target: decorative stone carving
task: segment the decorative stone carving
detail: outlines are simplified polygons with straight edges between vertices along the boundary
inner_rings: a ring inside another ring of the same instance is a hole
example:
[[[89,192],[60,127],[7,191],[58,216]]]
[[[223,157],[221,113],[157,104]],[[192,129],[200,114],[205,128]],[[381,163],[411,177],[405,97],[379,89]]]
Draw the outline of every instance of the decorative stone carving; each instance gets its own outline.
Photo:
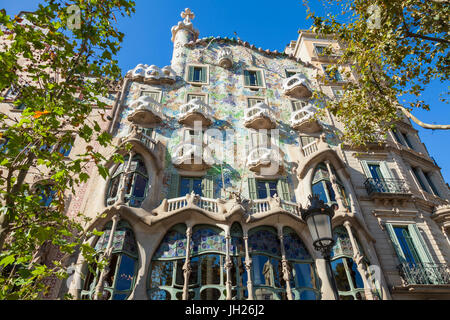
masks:
[[[299,98],[308,98],[312,96],[312,91],[307,78],[302,74],[298,73],[288,78],[283,81],[283,88],[284,94],[292,97]]]
[[[191,142],[186,142],[180,144],[175,147],[172,157],[172,162],[175,167],[184,170],[199,171],[207,169],[211,167],[215,162],[212,156],[209,148],[205,145],[198,145]]]
[[[276,126],[276,120],[275,116],[270,107],[265,104],[264,102],[260,102],[247,109],[245,109],[244,114],[244,124],[247,128],[260,129],[274,129]]]
[[[129,121],[139,125],[143,125],[155,123],[159,123],[163,118],[162,106],[150,96],[142,96],[137,99],[131,102],[130,107],[134,109],[133,111],[127,118]]]
[[[223,48],[219,51],[218,56],[218,64],[222,67],[227,69],[231,68],[233,63],[232,58],[232,53],[231,49],[227,48]]]
[[[138,81],[150,84],[172,84],[176,82],[176,74],[170,66],[166,66],[161,69],[155,65],[139,64],[133,69],[128,71],[126,75],[128,77],[135,81]]]
[[[283,170],[284,164],[283,158],[279,150],[274,149],[267,147],[258,147],[252,150],[251,150],[247,158],[247,163],[251,171],[260,173],[264,167],[266,171],[274,171],[270,173],[268,172],[266,175],[271,175],[279,173]]]
[[[199,34],[199,31],[193,27],[191,20],[195,18],[195,14],[188,8],[186,8],[184,12],[181,13],[181,17],[185,20],[178,22],[178,24],[177,25],[172,27],[171,30],[172,36],[171,41],[173,42],[175,41],[175,37],[178,31],[183,30],[183,29],[188,31],[193,34],[194,41],[198,38]]]
[[[312,104],[309,104],[299,110],[295,111],[292,115],[290,121],[292,127],[296,130],[307,133],[313,133],[321,130],[321,126],[317,120],[313,119],[313,117],[317,110]]]
[[[199,99],[194,99],[180,107],[180,112],[178,121],[182,124],[187,125],[194,126],[194,121],[200,121],[204,127],[212,124],[213,120],[212,116],[213,112],[212,108]]]

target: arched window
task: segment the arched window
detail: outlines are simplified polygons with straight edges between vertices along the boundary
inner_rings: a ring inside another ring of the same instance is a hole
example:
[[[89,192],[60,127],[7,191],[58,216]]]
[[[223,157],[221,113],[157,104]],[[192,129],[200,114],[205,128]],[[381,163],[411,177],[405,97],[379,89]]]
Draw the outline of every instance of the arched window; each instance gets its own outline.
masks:
[[[243,238],[243,233],[242,228],[239,223],[235,222],[231,227],[230,232],[231,239],[230,248],[230,257],[232,261],[231,274],[232,296],[232,300],[243,300],[248,298],[248,294],[247,285],[248,277],[247,272],[245,268],[245,248]]]
[[[201,225],[193,228],[192,239],[192,247],[190,264],[192,269],[189,279],[189,292],[192,292],[195,300],[221,300],[225,299],[226,295],[225,289],[226,273],[224,266],[225,265],[226,243],[224,232],[216,227]]]
[[[139,155],[134,155],[129,164],[129,156],[124,156],[124,163],[119,164],[111,175],[111,177],[107,193],[106,200],[107,205],[112,205],[117,199],[122,188],[123,175],[128,165],[130,165],[128,172],[129,172],[125,180],[125,203],[126,203],[133,207],[140,207],[147,194],[148,184],[148,176],[144,161]]]
[[[356,263],[353,259],[353,250],[350,239],[346,230],[342,225],[333,229],[333,237],[336,242],[333,248],[331,264],[341,300],[365,300],[364,289],[364,282],[359,272],[358,272]],[[360,250],[361,246],[358,244]]]
[[[192,238],[190,244],[190,262],[191,272],[189,277],[188,290],[189,300],[214,300],[225,299],[226,295],[225,289],[226,273],[224,266],[225,262],[226,246],[225,237],[223,231],[213,226],[200,225],[193,228]],[[186,227],[183,225],[177,225],[168,232],[161,243],[153,257],[150,275],[150,283],[149,296],[151,300],[182,300],[184,281],[184,276],[182,268],[186,260],[186,246],[187,242],[186,233]]]
[[[320,163],[316,168],[313,176],[312,185],[312,193],[318,195],[321,200],[330,205],[336,203],[336,195],[331,182],[329,173],[327,167],[324,163]],[[336,183],[343,202],[346,207],[350,207],[348,197],[344,187],[341,181],[335,171],[331,165],[331,169],[336,178]]]
[[[281,259],[281,254],[280,243],[277,235],[277,231],[272,227],[259,227],[254,229],[250,230],[248,239],[249,243],[249,249],[252,260],[252,279],[254,291],[254,298],[257,300],[287,300],[286,289],[286,285],[283,277]]]
[[[134,287],[136,270],[138,258],[138,253],[133,231],[128,223],[122,220],[118,222],[116,229],[113,236],[112,245],[112,253],[108,267],[108,271],[104,283],[104,291],[102,297],[103,300],[126,300],[131,293]],[[81,295],[83,299],[93,299],[95,292],[95,288],[97,285],[100,271],[95,264],[89,266]],[[113,222],[109,222],[104,228],[104,232],[95,245],[95,250],[99,255],[103,253],[107,247]]]
[[[181,300],[183,291],[184,277],[182,268],[186,258],[187,239],[186,238],[186,225],[180,224],[171,228],[167,233],[161,242],[152,259],[150,277],[149,296],[150,300]]]
[[[320,296],[320,292],[318,284],[318,279],[315,270],[314,260],[308,252],[299,236],[297,234],[292,228],[286,227],[283,230],[283,241],[285,249],[285,255],[288,262],[291,273],[290,285],[294,300],[318,300]]]

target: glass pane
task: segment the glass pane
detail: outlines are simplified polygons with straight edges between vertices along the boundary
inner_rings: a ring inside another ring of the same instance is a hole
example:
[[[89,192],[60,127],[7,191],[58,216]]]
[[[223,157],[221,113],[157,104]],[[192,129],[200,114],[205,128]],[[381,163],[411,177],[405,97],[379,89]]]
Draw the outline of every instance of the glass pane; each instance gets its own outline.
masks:
[[[314,276],[314,272],[312,267],[308,264],[300,264],[296,263],[295,265],[294,263],[294,268],[292,271],[298,287],[306,287],[315,288]]]
[[[255,292],[254,296],[255,300],[276,300],[276,296],[271,290],[264,288],[257,288],[253,291]]]
[[[208,289],[204,289],[201,293],[201,300],[219,300],[221,293],[219,289],[213,288],[206,288]]]
[[[270,267],[272,267],[274,283],[274,286],[280,288],[285,288],[286,285],[284,280],[283,277],[283,272],[281,260],[273,259],[274,258],[270,259],[271,266],[267,266]]]
[[[199,262],[199,257],[193,257],[195,258],[191,258],[190,262],[191,270],[192,270],[189,277],[189,285],[194,285],[198,284],[199,280],[198,278]]]
[[[279,240],[276,234],[267,230],[259,230],[249,236],[249,249],[253,252],[260,252],[269,254],[269,255],[281,257],[280,245]]]
[[[312,191],[314,195],[318,195],[320,200],[324,201],[326,204],[328,201],[327,196],[322,181],[317,182],[319,183],[313,184],[312,189]]]
[[[111,299],[114,300],[126,300],[128,296],[128,294],[114,294],[113,298]]]
[[[207,255],[201,256],[201,285],[221,284],[224,281],[221,281],[221,270],[223,270],[224,260],[224,256],[220,255],[212,255],[211,254]]]
[[[159,258],[167,258],[184,257],[186,254],[186,243],[187,245],[186,235],[175,230],[171,230],[166,234],[154,256],[154,259]]]
[[[131,289],[132,284],[135,270],[135,260],[126,255],[122,255],[121,261],[118,274],[117,276],[116,285],[116,290],[123,291]]]
[[[267,191],[265,181],[257,181],[257,185],[258,199],[263,199],[267,198]]]
[[[329,197],[329,201],[334,202],[336,201],[335,193],[332,187],[332,186],[331,182],[327,181],[325,182],[326,184]]]
[[[162,290],[151,291],[149,295],[150,295],[150,300],[171,300],[171,296],[169,292],[161,289]]]
[[[147,183],[148,183],[148,179],[144,177],[139,174],[135,174],[135,180],[134,187],[133,196],[139,198],[143,198],[145,194]]]
[[[152,264],[151,277],[150,288],[156,288],[160,286],[172,286],[173,276],[173,261],[153,261]]]
[[[277,192],[277,181],[270,181],[268,182],[267,182],[270,193],[270,196],[273,197]],[[280,196],[279,194],[278,196]]]
[[[181,178],[180,181],[180,189],[179,196],[181,197],[187,195],[185,194],[190,194],[191,190],[190,189],[190,179],[186,178]]]
[[[192,247],[191,245],[193,255],[198,254],[204,252],[213,251],[226,252],[226,241],[224,236],[215,231],[215,230],[203,227],[198,229],[193,232],[192,239]]]
[[[407,262],[411,264],[415,264],[418,262],[420,262],[420,258],[419,258],[411,238],[407,229],[408,228],[402,227],[394,227],[394,230],[401,247],[402,250]]]
[[[183,286],[184,284],[184,277],[183,266],[185,262],[185,261],[180,259],[176,261],[176,275],[175,284],[179,286]],[[192,278],[192,273],[191,276]]]
[[[202,189],[202,179],[193,179],[193,189],[194,193],[198,195],[203,196]]]
[[[302,293],[300,295],[300,300],[317,300],[317,297],[315,292],[310,290],[306,290],[308,291],[302,291]]]
[[[248,71],[249,79],[249,85],[252,86],[256,86],[258,85],[256,71]]]
[[[284,232],[284,237],[283,241],[285,249],[285,255],[288,260],[301,260],[312,259],[305,247],[302,241],[296,233],[292,230],[293,231]]]
[[[355,287],[356,288],[364,288],[364,284],[361,276],[357,269],[356,263],[351,259],[347,259],[347,262],[352,280]]]
[[[348,281],[347,276],[344,265],[343,259],[338,259],[331,262],[332,268],[336,282],[339,291],[350,291],[351,289]]]
[[[112,287],[114,283],[114,279],[115,273],[117,266],[118,255],[117,254],[113,254],[110,261],[109,266],[109,271],[105,278],[104,287],[112,288]]]
[[[89,291],[93,288],[90,287],[93,286],[94,281],[95,277],[95,273],[97,272],[97,266],[98,265],[94,264],[90,266],[88,266],[87,273],[84,283],[83,290]]]

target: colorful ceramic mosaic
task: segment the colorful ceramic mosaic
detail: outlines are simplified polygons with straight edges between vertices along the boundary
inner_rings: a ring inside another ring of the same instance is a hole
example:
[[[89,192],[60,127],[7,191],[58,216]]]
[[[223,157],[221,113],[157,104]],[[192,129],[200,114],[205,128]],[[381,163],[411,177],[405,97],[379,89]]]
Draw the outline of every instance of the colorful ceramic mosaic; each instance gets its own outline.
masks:
[[[269,255],[281,257],[280,243],[277,235],[267,230],[260,230],[256,232],[249,235],[249,250],[254,253],[256,252],[269,254]]]
[[[153,259],[164,258],[180,258],[186,256],[186,246],[187,242],[186,239],[186,235],[173,230],[166,234],[159,247],[154,255]]]
[[[215,251],[216,252],[226,252],[226,240],[224,236],[218,233],[213,230],[206,228],[199,229],[192,234],[192,242],[191,249],[192,247],[191,255],[199,254],[205,252]]]
[[[113,252],[118,252],[120,251],[127,252],[133,255],[137,255],[137,246],[134,237],[133,232],[127,228],[122,230],[115,230],[114,236],[112,244]],[[96,245],[95,248],[96,251],[104,251],[106,248],[109,240],[110,234],[110,230],[106,230],[102,236],[101,236]]]
[[[312,259],[310,255],[307,251],[302,241],[296,234],[292,233],[289,233],[284,235],[283,241],[284,245],[286,258],[292,260],[310,260]]]

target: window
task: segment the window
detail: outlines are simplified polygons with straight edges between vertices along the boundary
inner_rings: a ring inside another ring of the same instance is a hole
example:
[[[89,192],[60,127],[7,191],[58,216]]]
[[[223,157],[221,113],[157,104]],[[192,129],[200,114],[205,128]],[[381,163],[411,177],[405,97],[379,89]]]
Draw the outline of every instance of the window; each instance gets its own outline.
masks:
[[[433,192],[436,196],[440,196],[434,183],[433,182],[432,177],[432,173],[430,172],[424,172],[425,177],[427,181]]]
[[[119,164],[111,175],[111,177],[106,198],[107,205],[113,205],[118,198],[120,190],[122,186],[125,169],[129,165],[129,172],[125,178],[125,203],[126,203],[133,207],[140,207],[148,192],[148,182],[149,180],[144,161],[139,155],[135,155],[129,164],[129,155],[124,157],[124,163]]]
[[[324,51],[329,47],[325,45],[314,44],[314,49],[316,53],[317,56],[322,56],[324,55]]]
[[[250,108],[259,103],[262,103],[266,101],[262,98],[248,98],[247,100],[248,104],[248,108]]]
[[[116,229],[113,236],[112,245],[112,253],[108,267],[109,270],[104,281],[104,290],[101,297],[102,300],[126,300],[131,293],[135,282],[136,269],[138,264],[138,253],[133,231],[128,223],[122,220],[118,222]],[[100,275],[100,271],[95,264],[88,266],[87,274],[85,278],[81,296],[85,300],[94,298],[95,290]],[[109,222],[105,227],[104,232],[95,245],[95,250],[99,255],[105,252],[110,236],[113,222]]]
[[[419,170],[421,169],[417,168],[412,168],[412,171],[422,190],[428,192],[428,190],[424,182],[421,178]]]
[[[258,70],[244,70],[244,84],[245,86],[254,87],[263,87],[262,71]]]
[[[141,91],[141,96],[148,96],[152,98],[154,100],[159,103],[160,101],[161,92],[157,91]]]
[[[278,181],[274,180],[275,181],[258,180],[257,183],[257,191],[258,199],[265,199],[269,197],[273,197],[277,192],[277,185]]]
[[[305,107],[308,103],[307,101],[301,100],[291,100],[292,111],[294,112],[299,110]]]
[[[252,178],[248,178],[249,195],[250,199],[265,199],[269,197],[273,197],[276,193],[283,201],[291,201],[291,196],[289,184],[287,178],[284,177],[277,180],[263,180]],[[288,210],[283,203],[282,207]]]
[[[206,95],[192,94],[188,94],[187,97],[187,102],[192,101],[190,100],[198,99],[205,103],[207,103],[207,99]]]
[[[347,231],[342,225],[333,230],[333,237],[335,241],[335,244],[333,248],[332,255],[331,264],[339,294],[341,300],[365,300],[364,289],[364,283],[360,273],[357,269],[356,263],[353,259],[353,248]],[[371,264],[366,259],[363,263],[367,266]],[[356,241],[360,251],[361,253],[361,247],[357,241]]]
[[[404,140],[409,148],[414,149],[411,142],[408,137],[408,135],[402,132],[400,132],[404,139]]]
[[[304,147],[316,141],[316,138],[311,136],[301,136],[300,138],[302,147]]]
[[[206,84],[208,81],[208,70],[207,66],[189,66],[188,73],[188,80],[189,82],[200,83]]]
[[[392,130],[393,134],[393,135],[396,141],[402,145],[405,145],[399,134],[399,132],[395,129]]]
[[[312,182],[312,193],[319,196],[319,199],[328,204],[336,204],[336,195],[332,185],[328,170],[325,164],[321,163],[317,167],[314,174]],[[344,205],[348,208],[350,207],[350,203],[347,194],[343,185],[332,166],[332,171],[336,178],[336,182],[339,194],[341,197]]]
[[[330,81],[343,81],[343,79],[339,71],[340,70],[335,70],[332,74],[332,72],[328,70],[328,65],[322,65],[322,68],[326,76],[326,79]]]
[[[341,88],[333,87],[332,90],[334,95],[337,100],[338,98],[338,100],[342,98],[344,94],[344,90]]]
[[[179,189],[180,187],[179,195],[180,197],[184,196],[193,192],[198,195],[203,196],[202,189],[202,178],[181,177],[180,180],[180,184]]]

